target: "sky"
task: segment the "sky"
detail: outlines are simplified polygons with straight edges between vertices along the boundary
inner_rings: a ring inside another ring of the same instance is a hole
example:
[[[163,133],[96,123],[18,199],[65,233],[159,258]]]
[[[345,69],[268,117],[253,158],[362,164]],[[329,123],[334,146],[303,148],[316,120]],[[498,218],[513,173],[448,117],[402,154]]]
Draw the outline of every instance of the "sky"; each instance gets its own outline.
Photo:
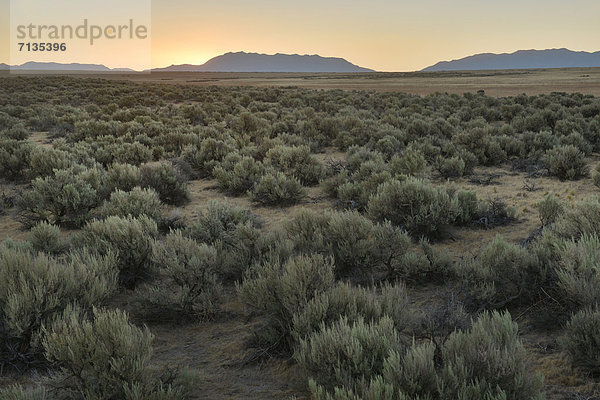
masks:
[[[600,0],[573,0],[568,2],[553,0],[507,0],[503,1],[477,0],[449,0],[397,1],[375,0],[312,0],[296,1],[274,0],[221,0],[212,2],[197,0],[137,0],[151,8],[151,42],[147,40],[148,47],[127,50],[125,43],[120,47],[113,42],[105,45],[81,46],[68,54],[52,55],[62,62],[102,63],[110,67],[138,67],[142,57],[155,68],[176,64],[201,64],[213,57],[231,51],[240,51],[264,53],[315,54],[331,57],[342,57],[355,64],[381,71],[410,71],[419,70],[442,60],[450,60],[485,52],[500,53],[526,49],[567,48],[580,51],[600,51]],[[0,0],[0,62],[15,64],[28,54],[15,54],[15,46],[9,42],[14,33],[10,26],[10,0]],[[82,22],[70,6],[57,6],[55,1],[27,0],[45,5],[39,13],[46,18],[70,20],[73,24]],[[120,0],[120,6],[108,7],[105,1],[59,0],[65,4],[87,4],[91,18],[98,14],[90,8],[101,4],[116,15],[137,17],[135,8],[123,12],[124,3],[130,4],[131,0]],[[20,4],[25,0],[11,0]]]

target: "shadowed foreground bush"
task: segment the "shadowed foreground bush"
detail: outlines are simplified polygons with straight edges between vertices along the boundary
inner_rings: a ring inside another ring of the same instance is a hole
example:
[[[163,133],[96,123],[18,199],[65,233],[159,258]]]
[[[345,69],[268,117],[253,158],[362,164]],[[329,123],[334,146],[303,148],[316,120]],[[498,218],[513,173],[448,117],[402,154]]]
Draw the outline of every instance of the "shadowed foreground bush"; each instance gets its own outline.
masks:
[[[559,244],[559,250],[560,258],[557,264],[556,271],[558,279],[558,285],[562,294],[562,300],[566,305],[571,304],[577,307],[590,307],[600,304],[600,239],[594,234],[589,236],[585,235],[578,241],[570,240],[566,240]]]
[[[136,400],[149,399],[172,400],[186,398],[186,388],[178,383],[163,383],[160,379],[151,375],[148,366],[152,352],[152,345],[153,336],[147,328],[141,329],[129,323],[127,315],[123,312],[118,310],[113,311],[93,309],[93,317],[89,320],[76,310],[66,313],[62,318],[44,328],[46,334],[43,345],[47,359],[55,363],[59,370],[52,379],[52,387],[65,399],[113,399]]]
[[[171,282],[161,282],[150,290],[150,300],[172,315],[174,311],[185,318],[205,319],[214,315],[218,309],[218,304],[222,295],[222,289],[216,274],[219,266],[217,262],[217,250],[205,244],[199,244],[193,240],[183,236],[181,232],[177,231],[167,235],[164,242],[154,242],[152,260],[159,272]]]
[[[362,322],[349,324],[343,319],[330,328],[326,328],[302,341],[295,357],[310,376],[309,385],[314,398],[331,400],[386,399],[507,399],[522,400],[543,399],[541,376],[531,374],[525,358],[525,350],[518,338],[518,328],[509,314],[483,314],[468,331],[455,331],[439,349],[432,343],[405,345],[399,340],[392,321],[384,318],[379,323],[369,324]]]
[[[377,321],[386,316],[392,319],[397,330],[402,331],[412,326],[414,319],[405,287],[401,284],[392,285],[386,284],[379,287],[367,288],[353,286],[347,283],[338,283],[337,285],[321,293],[308,302],[304,308],[293,316],[293,335],[297,342],[320,330],[324,326],[329,326],[344,316],[349,324],[362,320],[368,322]]]
[[[510,303],[519,302],[528,302],[532,300],[540,289],[546,277],[545,271],[539,259],[529,249],[513,244],[505,242],[502,237],[498,236],[484,248],[477,257],[459,264],[458,273],[466,287],[471,301],[475,307],[500,308]]]
[[[292,348],[293,341],[291,336],[294,314],[298,312],[314,297],[331,287],[334,283],[333,268],[333,261],[320,255],[294,257],[283,264],[277,261],[269,261],[253,267],[247,272],[244,280],[237,288],[241,300],[249,307],[265,313],[268,317],[267,326],[260,331],[261,340],[282,351],[287,352]]]
[[[44,252],[53,255],[57,255],[63,252],[67,249],[67,245],[61,236],[60,228],[54,225],[52,225],[46,222],[41,222],[30,230],[28,240],[32,245],[34,250]]]
[[[0,358],[9,365],[18,365],[40,358],[40,331],[42,324],[49,322],[64,310],[76,303],[80,307],[89,308],[93,305],[100,304],[116,290],[117,280],[116,258],[114,253],[109,253],[102,257],[95,256],[85,250],[71,253],[62,262],[43,253],[34,255],[24,250],[10,249],[2,245],[0,249],[0,328]]]
[[[574,364],[583,368],[595,375],[600,374],[600,313],[597,309],[587,308],[573,315],[567,324],[564,335],[561,339],[561,343],[567,351],[573,363]]]
[[[135,218],[129,216],[124,218],[112,216],[104,220],[95,220],[86,225],[80,234],[75,238],[75,242],[81,246],[85,246],[101,254],[113,253],[117,254],[118,266],[120,273],[120,282],[127,287],[133,287],[142,279],[147,277],[151,264],[152,243],[159,233],[155,222],[146,216]]]

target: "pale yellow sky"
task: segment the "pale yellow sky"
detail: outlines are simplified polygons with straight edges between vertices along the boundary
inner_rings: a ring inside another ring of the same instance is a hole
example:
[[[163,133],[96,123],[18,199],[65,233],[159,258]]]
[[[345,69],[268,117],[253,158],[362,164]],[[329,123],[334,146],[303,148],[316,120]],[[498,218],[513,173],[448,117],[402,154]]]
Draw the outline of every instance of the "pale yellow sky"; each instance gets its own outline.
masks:
[[[407,71],[418,70],[442,60],[449,60],[483,52],[511,52],[521,49],[569,48],[573,50],[600,51],[600,0],[555,1],[509,0],[504,1],[470,0],[443,1],[325,0],[286,1],[282,0],[223,0],[216,2],[184,0],[152,0],[152,66],[157,67],[185,63],[200,64],[215,56],[231,51],[242,51],[266,53],[292,53],[342,57],[358,65],[382,71]],[[80,51],[72,62],[96,62],[112,67],[124,67],[138,64],[134,58],[139,56],[123,50],[103,51]],[[9,0],[0,0],[3,8],[0,12],[0,62],[9,62]]]

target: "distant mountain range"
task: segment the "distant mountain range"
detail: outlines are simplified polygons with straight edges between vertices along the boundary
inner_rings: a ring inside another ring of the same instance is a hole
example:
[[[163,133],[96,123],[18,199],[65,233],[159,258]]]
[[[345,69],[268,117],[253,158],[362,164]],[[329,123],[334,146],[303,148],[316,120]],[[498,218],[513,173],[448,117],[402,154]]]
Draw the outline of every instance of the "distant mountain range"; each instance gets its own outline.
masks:
[[[29,71],[68,71],[75,72],[73,71],[92,72],[134,72],[134,70],[127,68],[116,68],[112,69],[100,64],[63,63],[47,62],[26,62],[25,64],[10,66],[4,63],[0,64],[0,70],[5,70],[12,69],[10,70]]]
[[[162,71],[166,72],[171,71],[202,72],[303,72],[308,73],[315,72],[345,73],[374,72],[374,70],[357,66],[342,58],[324,57],[317,55],[278,54],[272,55],[253,53],[240,52],[232,53],[231,52],[213,58],[201,65],[194,65],[188,64],[178,65],[174,65],[164,68],[153,69],[152,72]]]
[[[421,71],[449,71],[472,70],[491,70],[514,69],[555,68],[586,67],[600,67],[600,51],[592,53],[583,51],[577,52],[563,48],[559,49],[535,50],[520,50],[513,53],[494,54],[490,53],[478,54],[452,61],[442,61],[424,69]]]

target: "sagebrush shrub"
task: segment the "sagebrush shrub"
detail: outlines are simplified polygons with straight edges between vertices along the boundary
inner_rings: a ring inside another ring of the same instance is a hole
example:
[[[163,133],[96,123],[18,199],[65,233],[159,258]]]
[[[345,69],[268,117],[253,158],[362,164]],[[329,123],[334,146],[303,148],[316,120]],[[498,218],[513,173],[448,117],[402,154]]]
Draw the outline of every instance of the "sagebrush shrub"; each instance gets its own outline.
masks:
[[[101,254],[116,253],[118,257],[118,268],[120,272],[120,280],[122,284],[128,287],[134,286],[142,279],[148,276],[151,265],[152,244],[158,234],[157,223],[145,215],[137,218],[129,216],[125,217],[111,216],[103,220],[95,220],[87,224],[78,235],[75,240],[77,244],[85,246]]]
[[[275,146],[266,152],[264,163],[271,166],[280,171],[299,180],[302,185],[317,185],[324,176],[325,172],[323,165],[315,158],[311,154],[308,146]]]
[[[600,240],[596,234],[590,236],[586,235],[581,237],[579,241],[569,240],[564,240],[559,245],[559,250],[560,258],[556,267],[556,272],[558,279],[558,285],[563,295],[563,301],[581,307],[590,307],[600,302]]]
[[[56,170],[54,175],[36,179],[32,181],[32,189],[26,192],[18,199],[16,204],[18,209],[20,221],[27,226],[32,226],[38,222],[42,221],[70,227],[79,227],[89,220],[91,210],[97,206],[101,200],[98,194],[104,179],[104,171],[96,168],[90,168],[73,167],[66,170]]]
[[[44,177],[52,175],[55,170],[67,169],[76,163],[74,155],[62,150],[53,148],[46,148],[38,146],[32,150],[30,157],[30,174],[34,177]]]
[[[566,350],[574,364],[581,367],[595,375],[600,372],[600,311],[596,308],[586,308],[574,314],[566,325],[565,332],[561,339],[561,344]]]
[[[344,315],[349,323],[355,322],[362,318],[367,322],[376,321],[386,316],[392,319],[397,330],[401,331],[409,328],[414,321],[408,297],[405,288],[402,284],[391,285],[387,284],[369,289],[355,286],[345,283],[339,283],[326,291],[321,293],[311,300],[298,312],[293,315],[293,335],[297,341],[302,338],[306,338],[313,333],[319,331],[323,325],[328,326],[340,319]]]
[[[175,287],[174,291],[172,287],[166,286],[164,282],[159,285],[153,287],[153,299],[168,308],[174,307],[185,317],[205,319],[212,316],[216,313],[221,296],[222,289],[216,274],[219,267],[216,249],[204,244],[199,244],[193,240],[185,237],[179,230],[168,234],[163,242],[156,241],[153,246],[152,260],[158,270],[168,278]]]
[[[334,282],[334,273],[333,260],[319,255],[293,257],[283,264],[277,260],[268,261],[254,266],[248,271],[242,283],[237,286],[238,293],[242,302],[249,307],[265,313],[268,318],[267,326],[260,332],[263,339],[271,345],[276,345],[284,351],[288,351],[294,346],[291,333],[293,328],[293,316],[305,307],[308,302],[316,296],[330,288]]]
[[[445,189],[436,187],[425,181],[413,178],[409,178],[404,181],[395,180],[382,184],[375,195],[369,200],[368,213],[372,218],[379,221],[388,220],[394,224],[404,228],[413,235],[420,235],[433,236],[438,233],[443,226],[453,223],[460,211],[458,201],[450,196]]]
[[[188,201],[189,197],[187,190],[186,180],[182,173],[170,163],[162,162],[157,164],[145,164],[140,167],[140,185],[145,188],[152,188],[158,193],[160,200],[167,204],[176,205],[181,205]]]
[[[67,245],[61,236],[61,232],[59,227],[50,224],[46,222],[40,222],[31,229],[29,235],[28,240],[36,251],[44,252],[48,254],[55,255],[62,253],[67,249]]]
[[[573,180],[580,178],[588,174],[588,170],[585,155],[579,149],[572,145],[567,145],[565,146],[558,146],[546,152],[546,161],[547,167],[550,173],[560,178],[560,179]]]
[[[393,155],[389,162],[390,171],[396,175],[408,175],[415,176],[423,173],[427,165],[424,155],[418,150],[409,147],[403,151],[401,155]]]
[[[127,192],[118,189],[112,193],[109,200],[106,200],[100,209],[100,214],[102,217],[115,216],[124,217],[131,216],[136,218],[145,215],[156,221],[160,220],[162,212],[162,204],[157,193],[152,189],[142,189],[139,187],[135,187],[131,191]]]
[[[141,176],[139,167],[129,164],[120,164],[116,163],[108,166],[104,190],[106,197],[115,190],[119,189],[126,192],[141,184]]]
[[[212,244],[219,240],[227,240],[226,237],[234,231],[240,225],[249,224],[254,227],[257,226],[257,219],[250,211],[237,207],[227,202],[221,202],[214,200],[208,202],[205,210],[199,210],[197,218],[187,229],[187,234],[194,239],[203,243]]]
[[[220,188],[234,195],[241,195],[251,189],[260,178],[264,169],[263,165],[252,157],[244,156],[240,156],[237,154],[229,154],[213,171],[214,175],[218,181]]]
[[[542,200],[535,205],[539,213],[540,220],[543,227],[547,226],[553,223],[564,213],[565,209],[564,203],[555,196],[550,193]]]
[[[479,202],[477,198],[476,192],[468,190],[461,190],[457,193],[456,198],[458,202],[459,209],[459,213],[456,221],[461,224],[468,224],[479,218]]]
[[[49,400],[50,396],[45,388],[41,387],[37,388],[31,388],[25,389],[19,385],[15,384],[5,388],[0,388],[0,400]]]
[[[285,223],[285,228],[296,252],[305,254],[318,253],[334,256],[336,276],[361,275],[374,272],[378,268],[392,271],[407,251],[410,244],[410,239],[406,232],[388,223],[376,224],[355,211],[339,212],[333,212],[322,214],[307,210],[302,210]]]
[[[59,371],[50,381],[53,389],[67,398],[74,396],[85,398],[134,400],[143,398],[152,399],[179,399],[187,397],[185,388],[176,384],[164,383],[150,374],[149,363],[152,352],[153,336],[147,328],[141,329],[130,323],[127,314],[119,310],[112,311],[94,308],[92,317],[88,319],[77,310],[73,310],[45,327],[45,336],[43,344],[46,357],[56,365]]]
[[[481,399],[543,400],[544,396],[542,390],[543,379],[540,374],[533,375],[526,359],[526,352],[518,337],[518,327],[508,313],[500,314],[482,314],[469,330],[453,332],[443,344],[436,346],[432,341],[408,346],[398,345],[393,329],[382,330],[380,326],[366,326],[357,324],[351,327],[342,319],[335,328],[326,329],[314,335],[315,343],[303,342],[302,353],[298,354],[310,375],[309,385],[313,398],[321,400],[392,399],[460,399],[464,398]]]
[[[510,303],[531,301],[543,286],[546,276],[545,268],[535,254],[520,246],[506,242],[502,237],[497,236],[492,242],[483,248],[477,257],[465,261],[457,265],[459,276],[466,285],[471,301],[488,308],[500,308]]]
[[[274,173],[268,173],[263,175],[251,191],[253,201],[257,202],[264,205],[290,205],[298,202],[307,195],[307,191],[295,177],[289,177],[280,172]]]
[[[360,318],[352,323],[343,315],[339,320],[328,326],[323,325],[320,330],[311,334],[305,339],[300,339],[294,358],[316,384],[332,391],[336,387],[342,387],[352,389],[378,375],[383,373],[384,363],[389,354],[394,351],[401,352],[404,347],[392,320],[386,316],[374,322],[367,322]]]
[[[591,196],[582,201],[577,202],[569,207],[556,219],[554,224],[549,228],[552,233],[562,238],[578,240],[582,236],[595,234],[600,236],[600,199],[595,196]]]
[[[452,259],[449,255],[434,248],[425,238],[420,241],[420,249],[410,250],[398,255],[392,263],[387,274],[391,277],[416,282],[431,282],[435,281],[442,282],[447,278],[454,275],[455,269],[454,263]]]
[[[261,237],[257,218],[248,211],[234,206],[226,202],[210,201],[206,209],[199,212],[197,219],[184,230],[185,235],[199,242],[208,244],[214,247],[217,251],[220,267],[218,275],[227,280],[235,280],[240,279],[243,273],[250,265],[256,261],[259,255],[257,246]]]
[[[20,179],[24,177],[29,166],[30,155],[35,145],[25,140],[19,140],[2,137],[0,135],[0,176],[1,176],[11,179]]]
[[[76,303],[81,307],[88,308],[105,300],[116,290],[117,279],[116,256],[111,253],[98,257],[85,250],[69,254],[62,262],[43,253],[33,254],[25,250],[0,246],[0,279],[3,283],[0,287],[0,337],[5,346],[0,347],[0,355],[7,360],[13,360],[15,365],[40,357],[40,337],[42,324],[50,322],[56,315]]]
[[[512,321],[510,313],[483,313],[468,331],[452,333],[442,349],[442,357],[444,364],[442,379],[446,383],[442,392],[446,398],[461,398],[471,396],[475,398],[502,398],[519,400],[544,399],[542,389],[543,377],[539,374],[532,374],[532,368],[528,365],[526,351],[519,339],[517,322]]]
[[[235,151],[234,145],[225,141],[209,137],[203,140],[198,147],[194,146],[189,146],[183,149],[182,156],[200,177],[207,177],[211,176],[215,167],[230,153]]]
[[[463,176],[465,172],[465,163],[460,157],[454,156],[455,157],[440,159],[438,162],[437,168],[442,177],[447,178],[458,178]]]
[[[597,165],[592,174],[592,180],[595,186],[600,187],[600,164],[597,164]]]

